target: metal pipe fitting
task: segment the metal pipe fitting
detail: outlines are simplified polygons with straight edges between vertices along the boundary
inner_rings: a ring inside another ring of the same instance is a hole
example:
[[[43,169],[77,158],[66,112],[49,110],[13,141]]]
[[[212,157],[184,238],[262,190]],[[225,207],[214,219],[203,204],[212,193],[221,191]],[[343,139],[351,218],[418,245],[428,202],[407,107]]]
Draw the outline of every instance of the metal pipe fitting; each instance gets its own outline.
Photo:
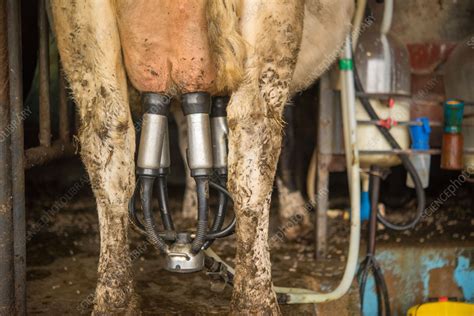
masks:
[[[210,121],[209,117],[210,107],[210,94],[203,92],[195,92],[182,95],[182,106],[185,117],[186,115],[188,130],[188,139],[187,160],[192,176],[205,175],[211,175],[213,164]]]
[[[191,248],[191,236],[187,233],[178,233],[177,237],[177,241],[170,247],[170,251],[167,256],[166,261],[166,265],[165,269],[172,272],[185,273],[190,273],[203,270],[204,265],[204,261],[205,257],[203,252],[193,252]]]
[[[227,138],[228,132],[227,117],[226,108],[229,101],[229,97],[214,97],[213,102],[211,116],[212,150],[213,148],[213,168],[220,174],[227,174]]]

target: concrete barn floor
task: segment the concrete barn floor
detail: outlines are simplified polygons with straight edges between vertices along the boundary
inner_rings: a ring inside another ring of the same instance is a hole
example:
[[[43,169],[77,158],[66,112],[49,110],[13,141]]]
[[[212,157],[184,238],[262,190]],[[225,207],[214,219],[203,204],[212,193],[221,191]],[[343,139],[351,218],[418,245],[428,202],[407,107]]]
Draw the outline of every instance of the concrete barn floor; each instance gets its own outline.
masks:
[[[28,218],[27,231],[34,232],[27,246],[28,315],[75,315],[90,314],[93,300],[99,247],[98,225],[93,196],[87,184],[76,185],[84,171],[76,161],[69,161],[31,170],[27,175],[27,206]],[[212,282],[204,272],[184,275],[170,273],[163,269],[164,259],[136,233],[132,232],[131,250],[139,254],[134,261],[134,266],[138,293],[141,298],[143,315],[216,315],[227,314],[232,289],[227,285],[222,291],[222,284]],[[314,247],[311,232],[296,242],[279,242],[272,245],[273,276],[275,284],[283,286],[297,286],[326,291],[336,285],[343,272],[349,225],[347,220],[338,217],[330,220],[330,250],[326,260],[313,260]],[[340,302],[317,305],[281,306],[284,315],[359,315],[358,292],[354,281],[353,289]],[[433,222],[422,223],[420,230],[409,236],[405,234],[392,234],[382,231],[378,237],[381,243],[398,243],[403,242],[416,243],[419,238],[436,230]],[[215,242],[214,250],[230,263],[233,263],[234,250],[232,238]],[[182,193],[182,187],[170,186],[171,211],[179,213]],[[274,204],[272,211],[271,230],[270,235],[274,234],[280,225],[276,215],[277,208]],[[451,231],[447,229],[434,235],[431,239],[450,239]],[[474,241],[472,226],[468,221],[465,236],[466,240]],[[51,212],[51,207],[58,201],[63,201],[61,210]],[[449,212],[455,217],[466,212]],[[70,188],[75,186],[77,193],[71,194]],[[362,245],[361,252],[366,249]]]

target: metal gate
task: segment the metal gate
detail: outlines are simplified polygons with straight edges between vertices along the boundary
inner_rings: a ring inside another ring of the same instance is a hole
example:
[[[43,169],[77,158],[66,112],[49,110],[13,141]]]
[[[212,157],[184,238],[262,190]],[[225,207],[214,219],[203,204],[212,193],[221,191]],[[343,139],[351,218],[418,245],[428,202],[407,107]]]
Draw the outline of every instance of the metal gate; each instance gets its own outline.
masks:
[[[52,141],[51,126],[51,116],[49,50],[49,30],[44,0],[38,2],[39,60],[39,147],[24,149],[24,131],[23,127],[25,116],[23,100],[21,29],[20,0],[0,0],[0,47],[8,47],[7,53],[4,59],[0,51],[0,83],[7,82],[5,87],[0,86],[0,278],[0,315],[26,315],[26,233],[25,210],[25,170],[61,157],[74,154],[74,150],[71,140],[71,131],[68,116],[67,94],[64,79],[59,75],[59,138]]]

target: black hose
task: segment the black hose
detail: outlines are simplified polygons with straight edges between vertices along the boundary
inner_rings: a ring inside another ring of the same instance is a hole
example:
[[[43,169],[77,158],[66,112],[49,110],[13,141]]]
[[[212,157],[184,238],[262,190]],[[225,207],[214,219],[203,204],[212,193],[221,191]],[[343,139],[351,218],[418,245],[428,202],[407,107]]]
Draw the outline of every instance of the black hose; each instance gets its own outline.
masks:
[[[376,281],[377,291],[377,295],[379,303],[381,305],[383,305],[385,312],[385,316],[390,316],[391,314],[391,310],[389,296],[387,286],[381,269],[377,261],[376,260],[373,264],[375,283]],[[380,313],[382,309],[382,306],[380,306],[379,310]]]
[[[157,229],[156,224],[153,217],[152,210],[152,201],[153,191],[154,177],[144,176],[140,176],[141,190],[140,192],[141,194],[142,207],[144,215],[144,226],[148,240],[155,248],[166,253],[168,252],[168,246],[164,240],[160,236]]]
[[[206,240],[206,236],[208,228],[208,209],[209,187],[209,178],[206,176],[195,176],[196,188],[198,203],[198,221],[197,226],[196,235],[192,242],[191,251],[194,253],[198,253],[202,248]]]
[[[234,216],[232,219],[231,223],[220,231],[208,233],[207,238],[208,239],[215,239],[227,237],[231,235],[235,232],[236,221],[236,217]]]
[[[226,194],[220,190],[218,190],[219,198],[218,196],[219,202],[219,206],[213,223],[211,227],[211,231],[217,231],[221,229],[224,223],[226,213],[228,204],[228,198]],[[221,175],[219,178],[220,185],[225,188],[227,180],[227,179],[226,175]]]
[[[387,289],[383,274],[376,259],[375,254],[376,233],[377,227],[377,211],[380,192],[380,174],[377,174],[380,170],[376,165],[371,168],[370,184],[371,182],[371,211],[368,229],[367,252],[366,256],[360,266],[357,274],[359,282],[361,309],[363,309],[366,284],[369,273],[372,271],[376,287],[376,293],[378,305],[378,315],[390,316],[390,303]],[[382,314],[382,310],[384,310],[384,314]]]
[[[228,204],[228,198],[226,194],[220,190],[218,190],[219,197],[218,208],[215,214],[212,226],[211,227],[210,233],[217,232],[221,229],[224,223],[225,218]],[[223,175],[219,175],[218,181],[223,188],[225,188],[227,180],[226,174],[221,174]],[[203,246],[203,249],[207,249],[211,246],[215,239],[205,238],[207,239]],[[212,181],[210,183],[212,186]]]
[[[414,182],[417,198],[417,211],[414,219],[410,223],[401,225],[394,224],[390,222],[379,213],[377,213],[377,219],[385,226],[393,230],[399,231],[413,228],[420,220],[423,214],[426,201],[425,192],[420,178],[412,162],[406,154],[398,154],[405,168],[412,178]],[[401,147],[386,127],[377,125],[378,129],[393,149],[401,149]],[[380,119],[370,103],[368,97],[359,97],[360,100],[364,108],[368,114],[371,120],[379,121]],[[355,86],[358,93],[364,93],[364,90],[356,68],[354,67]]]
[[[226,227],[219,231],[212,231],[207,234],[206,238],[207,240],[211,240],[219,238],[223,238],[232,235],[235,231],[236,222],[236,218],[235,213],[230,224],[229,223]],[[214,182],[210,181],[210,187],[211,187],[217,190],[226,196],[228,201],[234,202],[233,201],[231,195],[224,187]]]
[[[174,227],[172,219],[169,211],[168,202],[168,198],[167,185],[166,176],[158,176],[157,180],[158,182],[158,198],[160,209],[160,214],[163,224],[165,230],[168,231],[174,231]]]
[[[145,227],[144,226],[138,218],[135,207],[136,198],[139,188],[139,180],[137,180],[136,183],[134,191],[128,205],[128,215],[129,221],[133,224],[134,228],[142,234],[146,235]]]

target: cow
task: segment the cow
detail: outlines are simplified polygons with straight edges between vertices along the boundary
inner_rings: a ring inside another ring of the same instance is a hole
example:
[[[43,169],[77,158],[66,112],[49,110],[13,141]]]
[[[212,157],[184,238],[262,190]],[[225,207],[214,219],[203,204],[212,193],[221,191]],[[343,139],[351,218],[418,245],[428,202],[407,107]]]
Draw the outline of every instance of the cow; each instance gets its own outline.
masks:
[[[134,166],[135,134],[129,109],[127,79],[139,92],[154,92],[177,98],[182,94],[202,91],[217,95],[232,95],[228,108],[229,144],[228,166],[229,172],[228,188],[232,195],[237,218],[236,237],[236,268],[233,293],[230,308],[232,314],[280,314],[272,283],[268,236],[270,200],[282,139],[283,109],[289,97],[313,83],[337,56],[337,52],[349,30],[354,4],[352,0],[57,0],[50,0],[50,11],[65,76],[69,82],[79,112],[81,156],[90,178],[97,205],[100,231],[100,255],[94,309],[95,315],[139,314],[138,298],[135,292],[129,253],[127,206],[135,186]]]

